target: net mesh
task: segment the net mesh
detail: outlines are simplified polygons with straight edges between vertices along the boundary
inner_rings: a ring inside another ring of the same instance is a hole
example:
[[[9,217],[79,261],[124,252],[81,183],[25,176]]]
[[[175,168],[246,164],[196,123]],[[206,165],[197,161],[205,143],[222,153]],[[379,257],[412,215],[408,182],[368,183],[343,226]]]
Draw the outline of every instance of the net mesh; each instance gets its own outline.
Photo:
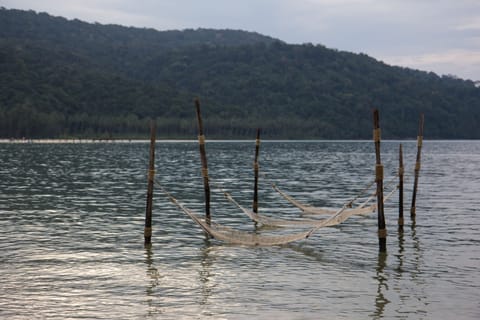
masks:
[[[252,246],[266,246],[281,245],[300,240],[307,239],[313,233],[319,229],[325,227],[337,225],[343,222],[353,215],[364,214],[375,211],[377,205],[374,205],[360,209],[348,209],[356,198],[348,202],[340,209],[332,213],[329,217],[322,220],[307,219],[297,220],[289,220],[277,219],[255,213],[243,207],[235,201],[229,193],[224,192],[227,199],[236,205],[254,221],[268,226],[297,227],[309,227],[308,231],[297,232],[285,235],[263,235],[234,229],[214,223],[209,224],[197,214],[180,202],[156,181],[157,185],[173,204],[174,204],[186,214],[204,230],[208,234],[213,238],[233,244]],[[396,191],[396,187],[384,200],[385,201]]]
[[[303,214],[314,215],[329,215],[334,214],[337,210],[316,207],[307,205],[295,199],[278,188],[275,183],[270,182],[273,189],[282,196],[282,197],[293,205],[301,210]],[[369,214],[375,211],[377,206],[374,204],[368,205],[376,196],[376,191],[372,194],[362,203],[354,208],[351,208],[354,202],[358,199],[365,193],[369,190],[375,181],[372,181],[355,197],[349,201],[348,206],[350,209],[346,210],[352,214],[350,215],[364,215]],[[387,188],[393,184],[398,176],[398,174],[394,176],[386,183],[385,188]],[[387,198],[392,195],[388,195]],[[384,199],[385,204],[386,199]]]
[[[312,206],[306,205],[300,202],[279,189],[276,185],[272,185],[275,191],[277,191],[282,197],[301,210],[304,214],[317,215],[330,215],[335,213],[336,211],[332,209],[321,208]],[[376,210],[376,205],[364,206],[367,204],[365,204],[353,209],[347,210],[353,214],[367,214],[371,213]]]
[[[213,238],[233,244],[252,246],[269,246],[286,244],[292,242],[302,240],[308,238],[315,230],[315,228],[305,231],[292,234],[275,236],[269,235],[261,235],[233,229],[228,227],[213,223],[209,225],[198,215],[184,205],[175,198],[167,191],[163,187],[159,186],[162,191],[167,195],[168,199],[186,214],[204,230],[208,234]]]
[[[337,219],[333,219],[329,218],[320,220],[316,219],[287,220],[283,219],[274,218],[254,212],[242,206],[228,193],[224,192],[226,198],[240,209],[252,220],[267,226],[286,227],[322,227],[333,226],[342,222],[354,215],[366,215],[375,212],[377,205],[375,204],[365,207],[352,209],[347,209],[349,206],[347,202],[341,210],[342,212],[341,218]],[[384,203],[394,194],[397,188],[394,188],[384,199]],[[332,216],[338,214],[339,210],[336,211],[330,210]]]

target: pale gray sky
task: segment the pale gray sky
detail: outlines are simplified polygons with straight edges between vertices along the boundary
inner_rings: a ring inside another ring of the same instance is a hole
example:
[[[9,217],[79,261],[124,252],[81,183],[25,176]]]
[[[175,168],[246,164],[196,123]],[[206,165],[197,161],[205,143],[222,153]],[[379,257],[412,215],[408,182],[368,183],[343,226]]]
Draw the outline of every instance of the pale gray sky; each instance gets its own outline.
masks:
[[[404,66],[427,71],[432,71],[440,75],[451,74],[465,79],[480,80],[480,0],[173,0],[169,1],[163,0],[0,0],[0,5],[7,8],[28,9],[65,17],[70,19],[77,18],[88,22],[111,23],[129,26],[154,28],[160,30],[195,28],[224,28],[254,31],[280,39],[288,43],[307,43],[322,44],[330,48],[358,53],[365,53],[388,64]]]

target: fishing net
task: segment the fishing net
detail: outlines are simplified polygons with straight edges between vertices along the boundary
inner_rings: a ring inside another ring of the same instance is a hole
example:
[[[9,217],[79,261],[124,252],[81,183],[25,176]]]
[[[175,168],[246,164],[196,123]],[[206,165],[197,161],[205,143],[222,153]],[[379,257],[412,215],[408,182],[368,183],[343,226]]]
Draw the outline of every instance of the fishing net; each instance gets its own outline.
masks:
[[[303,214],[312,215],[329,215],[334,214],[337,210],[316,207],[307,205],[295,199],[278,188],[275,183],[270,182],[274,190],[278,193],[286,200],[301,210]],[[362,203],[356,207],[352,208],[354,202],[357,200],[365,193],[369,190],[375,181],[372,181],[354,198],[349,202],[349,208],[351,209],[346,210],[353,215],[366,215],[374,212],[377,208],[376,204],[367,205],[376,197],[376,191],[372,194]],[[395,175],[386,183],[385,188],[387,188],[394,183],[394,181],[399,175]],[[384,203],[391,195],[390,194],[384,199]]]
[[[371,206],[358,209],[348,209],[358,197],[358,196],[344,204],[342,208],[332,213],[330,217],[322,220],[307,219],[297,220],[289,220],[277,219],[255,213],[238,204],[228,192],[224,192],[226,198],[238,207],[254,221],[268,226],[291,227],[308,227],[310,230],[284,235],[263,235],[237,230],[218,224],[213,223],[209,224],[197,214],[180,202],[156,181],[157,185],[173,204],[174,204],[186,214],[204,230],[207,234],[216,239],[229,243],[250,246],[266,246],[281,245],[308,238],[311,234],[320,228],[337,225],[343,222],[353,215],[369,213],[376,210],[376,205]],[[396,190],[396,188],[384,198],[385,202]]]
[[[213,238],[233,244],[252,246],[267,246],[280,245],[308,238],[315,230],[315,228],[310,230],[292,234],[275,236],[261,235],[233,229],[228,227],[213,223],[209,225],[201,218],[190,209],[188,208],[171,195],[170,193],[157,183],[163,193],[167,195],[168,199],[186,214],[204,230],[208,234]]]
[[[334,214],[336,211],[332,209],[321,208],[312,206],[306,205],[300,202],[287,194],[281,190],[274,184],[272,186],[274,190],[278,192],[282,197],[301,210],[304,214],[317,215],[327,215]],[[353,209],[347,210],[353,214],[368,214],[376,210],[376,205],[372,205],[368,206],[363,205]]]
[[[226,198],[240,209],[251,219],[256,222],[267,226],[286,227],[322,227],[333,226],[342,222],[354,215],[365,215],[376,211],[377,205],[375,204],[365,207],[360,206],[354,209],[348,209],[351,202],[347,202],[342,208],[342,215],[337,219],[328,218],[323,220],[313,219],[289,220],[274,218],[256,213],[240,205],[228,192],[224,192]],[[394,194],[397,188],[394,188],[384,199],[384,203]],[[339,213],[339,210],[336,211],[330,210],[332,216]]]

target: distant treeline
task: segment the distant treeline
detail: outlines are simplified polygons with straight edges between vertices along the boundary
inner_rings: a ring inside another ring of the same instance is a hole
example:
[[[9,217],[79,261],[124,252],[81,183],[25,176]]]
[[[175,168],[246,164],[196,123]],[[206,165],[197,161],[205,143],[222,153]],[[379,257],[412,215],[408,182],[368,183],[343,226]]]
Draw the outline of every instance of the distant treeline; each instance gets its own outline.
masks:
[[[430,138],[458,139],[463,138],[480,139],[480,90],[470,81],[404,68],[389,66],[363,54],[355,54],[329,49],[321,45],[292,45],[255,33],[231,30],[211,30],[159,31],[109,25],[91,24],[28,11],[0,9],[0,138],[43,138],[62,137],[111,138],[144,137],[148,135],[148,120],[157,119],[159,135],[172,138],[188,138],[197,135],[193,99],[200,96],[207,135],[217,138],[252,138],[257,127],[261,127],[266,138],[286,138],[363,139],[371,137],[371,108],[380,108],[382,135],[387,138],[415,138],[419,112],[426,113],[425,135]]]

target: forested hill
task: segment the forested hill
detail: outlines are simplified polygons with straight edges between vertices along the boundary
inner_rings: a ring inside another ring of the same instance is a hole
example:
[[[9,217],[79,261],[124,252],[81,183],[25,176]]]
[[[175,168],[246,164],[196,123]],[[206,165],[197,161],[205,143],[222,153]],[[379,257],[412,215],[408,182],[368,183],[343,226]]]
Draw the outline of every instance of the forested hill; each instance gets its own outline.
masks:
[[[368,56],[333,50],[320,45],[292,45],[256,33],[232,30],[209,30],[159,31],[111,25],[90,24],[31,11],[9,10],[1,8],[0,16],[0,137],[113,137],[145,137],[148,133],[147,119],[156,118],[158,126],[158,134],[164,137],[195,138],[196,130],[193,99],[200,96],[206,133],[209,138],[253,138],[256,127],[261,127],[265,138],[296,138],[357,139],[372,138],[372,107],[380,110],[383,138],[410,138],[416,136],[419,112],[425,113],[425,137],[430,138],[480,138],[480,90],[472,82],[404,68],[389,66]]]

